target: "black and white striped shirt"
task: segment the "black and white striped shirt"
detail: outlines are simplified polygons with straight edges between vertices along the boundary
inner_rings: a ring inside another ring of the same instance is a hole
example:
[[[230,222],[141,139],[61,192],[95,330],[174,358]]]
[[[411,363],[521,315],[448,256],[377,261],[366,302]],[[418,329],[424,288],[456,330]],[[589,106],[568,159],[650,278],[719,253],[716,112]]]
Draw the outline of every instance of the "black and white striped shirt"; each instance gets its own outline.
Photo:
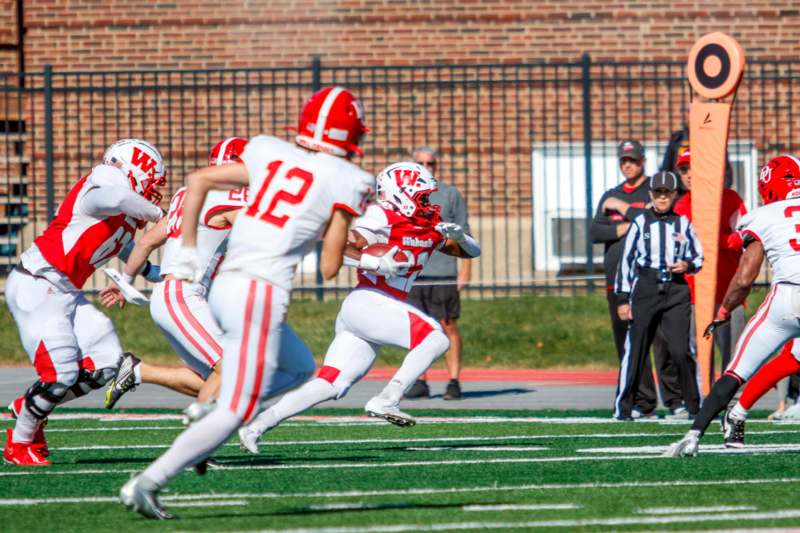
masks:
[[[657,213],[650,208],[633,220],[626,237],[623,254],[616,277],[615,290],[621,300],[625,300],[632,291],[638,277],[638,269],[649,268],[657,270],[668,271],[670,266],[682,260],[689,263],[688,274],[699,271],[703,263],[702,248],[693,226],[687,217],[676,214],[672,211],[662,214]]]

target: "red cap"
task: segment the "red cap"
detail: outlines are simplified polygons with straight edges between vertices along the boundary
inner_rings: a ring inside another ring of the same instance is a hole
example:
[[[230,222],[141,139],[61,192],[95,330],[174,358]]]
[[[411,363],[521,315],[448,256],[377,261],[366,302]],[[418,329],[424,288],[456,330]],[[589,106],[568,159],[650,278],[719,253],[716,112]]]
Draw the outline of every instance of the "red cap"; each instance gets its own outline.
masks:
[[[687,149],[680,154],[677,159],[675,166],[676,168],[682,166],[687,165],[685,166],[690,166],[691,158],[690,150]]]

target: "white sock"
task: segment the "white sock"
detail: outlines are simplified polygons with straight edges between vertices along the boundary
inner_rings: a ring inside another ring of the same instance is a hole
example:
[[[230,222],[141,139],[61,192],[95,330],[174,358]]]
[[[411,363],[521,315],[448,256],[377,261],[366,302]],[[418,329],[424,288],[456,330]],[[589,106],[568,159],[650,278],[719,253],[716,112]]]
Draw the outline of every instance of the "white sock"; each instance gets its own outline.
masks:
[[[748,410],[743,407],[740,402],[737,402],[733,408],[729,412],[731,418],[738,420],[746,420],[748,414]]]
[[[408,390],[414,383],[449,347],[449,341],[446,335],[442,331],[435,330],[426,336],[424,340],[412,350],[408,352],[402,364],[393,377],[392,380],[400,383],[404,391]]]
[[[138,386],[142,384],[141,368],[141,364],[136,364],[133,368],[135,385]]]
[[[159,488],[163,486],[189,466],[196,464],[206,458],[231,436],[240,425],[241,420],[229,410],[227,406],[218,406],[215,410],[185,430],[174,442],[170,449],[160,457],[143,472],[144,476],[152,480]]]
[[[23,401],[23,406],[17,418],[12,436],[12,440],[17,443],[29,443],[33,441],[34,435],[38,428],[41,422],[41,420],[33,416]]]
[[[273,428],[283,421],[301,413],[321,402],[336,398],[337,394],[336,389],[326,380],[319,378],[315,378],[299,388],[288,393],[277,403],[270,408],[258,415],[248,428],[261,434]]]
[[[408,387],[404,387],[402,383],[394,379],[388,383],[379,395],[380,398],[386,399],[393,403],[399,403]]]

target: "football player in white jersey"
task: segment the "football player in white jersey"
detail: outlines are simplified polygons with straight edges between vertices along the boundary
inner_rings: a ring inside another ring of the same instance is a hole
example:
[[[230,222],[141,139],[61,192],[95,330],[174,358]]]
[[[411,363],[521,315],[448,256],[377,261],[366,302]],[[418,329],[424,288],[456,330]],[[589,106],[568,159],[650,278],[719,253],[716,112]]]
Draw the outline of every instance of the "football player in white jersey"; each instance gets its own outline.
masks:
[[[129,283],[146,262],[148,256],[161,245],[165,246],[159,271],[163,278],[153,288],[150,304],[151,317],[187,366],[175,367],[149,364],[141,361],[132,354],[126,354],[115,379],[107,386],[106,407],[111,408],[128,391],[143,383],[158,384],[195,397],[202,403],[216,397],[220,385],[222,346],[222,333],[210,310],[206,297],[209,287],[224,256],[231,227],[241,208],[247,204],[249,189],[245,187],[228,191],[209,191],[199,217],[197,247],[205,272],[200,283],[193,283],[175,278],[172,274],[174,258],[182,243],[181,232],[186,187],[182,187],[173,196],[167,216],[137,242],[126,265],[123,277]],[[286,379],[288,385],[299,385],[308,379],[316,368],[313,356],[287,324],[280,337],[283,344],[281,354],[293,354],[292,358],[280,361],[279,371],[296,376],[294,380]],[[231,137],[218,142],[209,153],[209,166],[228,164],[241,164],[241,157],[248,140],[241,137]],[[104,304],[112,305],[124,297],[113,285]]]
[[[327,352],[318,377],[286,395],[276,404],[259,415],[254,422],[239,430],[242,446],[253,453],[258,453],[257,442],[261,435],[286,420],[324,401],[343,397],[352,386],[366,374],[376,359],[381,346],[392,345],[410,350],[401,366],[381,393],[366,404],[365,409],[369,415],[379,417],[399,426],[414,426],[415,420],[398,408],[405,391],[449,348],[449,341],[438,322],[405,301],[415,279],[435,250],[465,258],[474,258],[480,254],[480,245],[457,224],[441,222],[438,207],[429,203],[429,195],[438,189],[436,181],[428,169],[414,162],[403,162],[388,166],[377,175],[377,203],[369,206],[365,214],[354,222],[346,265],[358,267],[358,285],[344,300],[336,320],[336,335]],[[392,248],[380,257],[370,255],[368,245],[385,244]],[[400,261],[395,260],[396,253],[402,257]]]
[[[665,456],[692,456],[697,454],[700,439],[713,419],[727,406],[738,390],[778,348],[791,339],[800,336],[800,234],[800,161],[796,157],[784,155],[771,160],[760,172],[758,187],[764,205],[744,216],[739,227],[745,247],[738,269],[727,290],[725,297],[714,321],[705,331],[709,336],[717,327],[730,319],[730,312],[744,301],[759,274],[765,255],[773,273],[771,287],[765,300],[748,322],[737,344],[735,356],[720,379],[715,383],[686,435],[666,451]],[[729,431],[735,431],[736,422],[728,411],[723,422]]]
[[[124,139],[110,146],[105,153],[102,164],[95,167],[70,190],[49,226],[20,257],[20,262],[7,278],[5,289],[6,302],[17,324],[22,344],[37,372],[38,379],[12,407],[16,417],[15,429],[8,429],[3,457],[7,463],[25,466],[50,464],[43,428],[46,419],[56,405],[102,387],[116,374],[123,352],[111,320],[87,300],[81,289],[94,271],[120,252],[146,222],[158,222],[164,213],[158,206],[161,196],[157,188],[165,184],[165,172],[161,154],[150,144],[140,139]]]
[[[259,413],[261,400],[286,387],[279,369],[282,331],[296,265],[322,237],[320,269],[325,280],[333,278],[342,265],[351,219],[362,214],[374,194],[374,177],[348,160],[354,154],[361,154],[358,144],[367,129],[363,121],[363,108],[355,95],[340,87],[326,87],[312,96],[301,110],[295,144],[262,134],[249,140],[242,157],[244,164],[208,167],[189,176],[183,215],[183,243],[175,258],[172,273],[177,278],[198,282],[204,274],[197,247],[198,216],[209,190],[250,187],[250,203],[236,219],[230,234],[226,256],[209,294],[211,310],[223,332],[223,360],[222,385],[215,409],[184,431],[167,452],[120,490],[121,503],[149,518],[165,519],[173,517],[159,503],[157,493],[186,467],[203,461],[242,425]]]

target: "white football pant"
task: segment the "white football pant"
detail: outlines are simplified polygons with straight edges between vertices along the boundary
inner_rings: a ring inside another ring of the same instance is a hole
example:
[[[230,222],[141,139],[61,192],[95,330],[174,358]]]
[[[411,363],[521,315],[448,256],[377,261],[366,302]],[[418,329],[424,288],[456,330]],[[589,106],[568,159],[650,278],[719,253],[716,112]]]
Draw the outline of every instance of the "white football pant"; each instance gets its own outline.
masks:
[[[210,291],[209,302],[211,309],[223,332],[222,385],[215,409],[180,435],[169,450],[142,473],[161,487],[188,466],[201,462],[225,441],[242,423],[250,420],[260,411],[262,401],[299,385],[311,376],[315,366],[310,350],[298,339],[286,344],[282,342],[285,330],[284,321],[290,294],[285,290],[238,272],[224,272],[216,279]]]
[[[784,283],[778,283],[772,285],[764,301],[754,315],[750,318],[741,335],[737,344],[734,356],[724,373],[736,376],[743,382],[748,380],[774,352],[780,348],[790,339],[800,336],[800,286]]]

